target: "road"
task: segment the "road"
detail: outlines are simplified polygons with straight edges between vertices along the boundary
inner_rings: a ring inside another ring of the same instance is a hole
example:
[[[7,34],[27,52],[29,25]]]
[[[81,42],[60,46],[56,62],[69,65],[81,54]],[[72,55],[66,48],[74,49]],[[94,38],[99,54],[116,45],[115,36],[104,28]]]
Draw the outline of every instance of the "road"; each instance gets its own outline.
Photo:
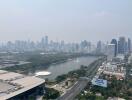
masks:
[[[85,88],[87,84],[90,80],[91,79],[85,78],[81,78],[76,82],[78,83],[74,84],[74,86],[62,96],[56,100],[74,100],[75,97]]]
[[[85,77],[79,78],[79,79],[75,85],[74,83],[74,86],[68,91],[63,95],[56,100],[74,100],[75,97],[85,88],[88,83],[89,82],[90,82],[95,75],[100,65],[101,63],[102,65],[103,60],[98,60],[100,61],[96,62],[94,66],[90,69],[87,70],[91,70],[87,72],[87,76],[90,78]]]

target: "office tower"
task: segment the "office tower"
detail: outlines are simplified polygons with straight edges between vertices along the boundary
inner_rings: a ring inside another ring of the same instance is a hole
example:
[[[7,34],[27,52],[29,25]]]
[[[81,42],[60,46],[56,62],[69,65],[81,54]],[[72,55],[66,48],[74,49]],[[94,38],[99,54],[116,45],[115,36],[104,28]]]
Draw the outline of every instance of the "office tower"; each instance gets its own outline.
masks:
[[[112,60],[112,59],[115,55],[115,44],[107,44],[107,49],[106,53],[107,57],[107,60]]]
[[[91,52],[91,42],[88,42],[88,51]]]
[[[117,45],[117,40],[116,39],[112,39],[111,44],[115,44],[115,55],[114,55],[116,58],[117,54],[117,53],[118,48],[117,47],[118,43]]]
[[[44,36],[41,40],[40,45],[41,48],[44,48],[45,46],[45,39]]]
[[[102,49],[101,41],[98,41],[97,46],[97,52],[100,53],[101,53]]]
[[[128,38],[128,52],[131,53],[131,40],[132,39]]]
[[[48,43],[48,36],[45,36],[45,44],[47,47]]]
[[[123,54],[126,53],[126,43],[127,43],[125,39],[125,37],[120,37],[118,43],[118,52],[119,54]]]

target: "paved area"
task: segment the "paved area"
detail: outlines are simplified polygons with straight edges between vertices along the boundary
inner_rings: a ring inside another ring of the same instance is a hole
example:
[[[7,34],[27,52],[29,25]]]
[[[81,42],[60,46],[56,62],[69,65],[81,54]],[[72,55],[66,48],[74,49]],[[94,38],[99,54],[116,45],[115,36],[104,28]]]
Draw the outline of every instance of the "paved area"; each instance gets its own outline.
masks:
[[[56,100],[74,100],[74,99],[76,96],[77,95],[85,88],[87,84],[90,80],[86,78],[80,78],[76,84],[68,91],[62,96]]]
[[[75,100],[75,98],[86,86],[88,82],[90,82],[95,75],[97,71],[100,66],[100,63],[101,65],[103,60],[100,60],[94,64],[91,68],[88,68],[87,76],[89,77],[84,77],[80,78],[74,86],[68,91],[63,95],[56,100]]]

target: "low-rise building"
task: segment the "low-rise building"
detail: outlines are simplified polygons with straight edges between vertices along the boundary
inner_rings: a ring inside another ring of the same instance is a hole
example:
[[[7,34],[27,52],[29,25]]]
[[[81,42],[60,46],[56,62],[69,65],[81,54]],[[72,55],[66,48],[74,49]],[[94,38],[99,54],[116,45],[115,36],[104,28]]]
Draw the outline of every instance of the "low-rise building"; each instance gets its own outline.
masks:
[[[120,79],[124,79],[126,74],[126,71],[122,64],[118,64],[110,62],[106,62],[105,64],[104,62],[100,68],[101,72],[106,75],[114,76],[119,80]]]
[[[43,94],[44,90],[44,86],[45,80],[32,76],[27,76],[13,72],[3,71],[5,70],[0,70],[0,100],[29,100],[27,99],[31,96],[35,96],[34,97],[40,94]]]

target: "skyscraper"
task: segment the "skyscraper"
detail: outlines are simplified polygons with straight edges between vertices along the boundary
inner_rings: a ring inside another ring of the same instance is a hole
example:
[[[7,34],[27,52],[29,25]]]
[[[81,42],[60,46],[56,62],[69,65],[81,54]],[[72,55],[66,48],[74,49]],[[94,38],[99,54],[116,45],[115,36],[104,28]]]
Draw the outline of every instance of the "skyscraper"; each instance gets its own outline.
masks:
[[[101,53],[102,48],[101,41],[98,41],[97,46],[97,52],[100,53]]]
[[[45,36],[45,44],[47,47],[48,43],[48,36]]]
[[[130,54],[131,50],[131,40],[132,39],[128,38],[128,51]]]
[[[112,60],[112,59],[115,55],[115,44],[107,44],[107,49],[106,53],[107,57],[107,60]]]
[[[120,37],[118,43],[118,52],[119,54],[123,54],[126,53],[126,43],[127,43],[125,39],[125,37]]]
[[[117,51],[118,50],[117,46],[118,48],[117,44],[118,46],[117,41],[116,39],[112,39],[111,44],[115,44],[115,49],[114,54],[115,52],[114,56],[116,57],[117,55]]]

